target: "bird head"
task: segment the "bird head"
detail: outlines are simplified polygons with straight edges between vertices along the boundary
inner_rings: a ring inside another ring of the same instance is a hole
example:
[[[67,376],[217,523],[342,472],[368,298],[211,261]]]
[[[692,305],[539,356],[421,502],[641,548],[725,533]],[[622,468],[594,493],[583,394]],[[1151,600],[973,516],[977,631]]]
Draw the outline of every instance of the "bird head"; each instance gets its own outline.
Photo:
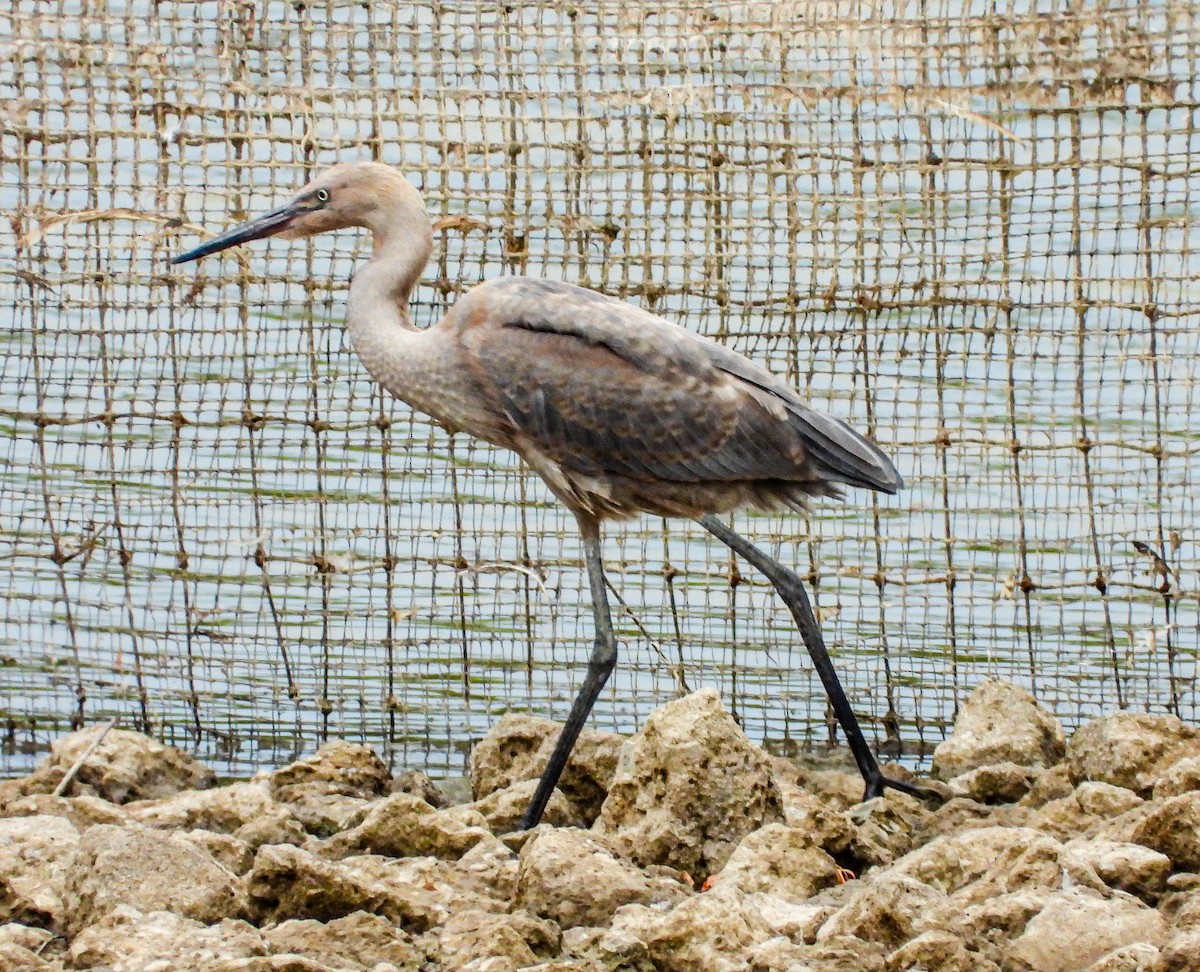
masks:
[[[377,249],[387,233],[406,231],[428,237],[432,230],[420,194],[400,173],[388,166],[370,161],[337,165],[325,171],[305,186],[288,202],[260,216],[243,223],[172,259],[172,265],[189,262],[243,243],[268,237],[299,239],[347,227],[364,227],[374,231]]]

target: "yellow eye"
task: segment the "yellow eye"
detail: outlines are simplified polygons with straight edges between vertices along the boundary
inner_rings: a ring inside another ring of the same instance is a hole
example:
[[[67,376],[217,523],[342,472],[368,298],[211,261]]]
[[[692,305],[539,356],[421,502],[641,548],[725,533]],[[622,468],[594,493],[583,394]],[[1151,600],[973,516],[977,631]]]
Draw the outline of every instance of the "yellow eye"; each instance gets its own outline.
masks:
[[[330,192],[326,189],[322,188],[317,190],[316,195],[317,202],[324,203],[329,202],[330,196]]]

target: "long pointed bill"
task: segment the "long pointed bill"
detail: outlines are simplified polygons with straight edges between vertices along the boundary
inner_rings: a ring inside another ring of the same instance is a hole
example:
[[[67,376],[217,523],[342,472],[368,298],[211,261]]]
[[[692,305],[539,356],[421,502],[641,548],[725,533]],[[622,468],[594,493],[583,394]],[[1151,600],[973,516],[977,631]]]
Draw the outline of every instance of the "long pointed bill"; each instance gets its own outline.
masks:
[[[242,243],[267,237],[282,231],[303,211],[296,202],[290,202],[273,211],[239,225],[212,239],[172,259],[171,264],[176,265],[192,261]]]

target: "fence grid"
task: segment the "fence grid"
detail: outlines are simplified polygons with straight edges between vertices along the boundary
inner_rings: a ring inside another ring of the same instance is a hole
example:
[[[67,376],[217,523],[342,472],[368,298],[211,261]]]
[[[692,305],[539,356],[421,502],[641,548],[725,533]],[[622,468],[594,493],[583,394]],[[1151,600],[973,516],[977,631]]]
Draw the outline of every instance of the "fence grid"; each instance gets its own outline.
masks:
[[[197,751],[229,776],[283,761],[332,734],[373,742],[397,764],[457,774],[471,742],[508,708],[564,718],[591,643],[590,612],[572,520],[510,454],[442,431],[379,392],[351,353],[341,327],[347,282],[369,243],[355,233],[244,248],[239,257],[173,269],[166,259],[215,230],[274,205],[331,162],[373,158],[402,167],[447,224],[419,290],[413,318],[426,326],[476,282],[513,273],[573,281],[622,297],[724,342],[787,377],[817,405],[870,432],[896,460],[909,486],[895,499],[859,493],[816,505],[812,518],[736,513],[735,525],[806,574],[856,710],[887,752],[919,760],[943,735],[964,695],[984,676],[1001,675],[1028,685],[1070,725],[1122,706],[1197,717],[1197,453],[1200,287],[1194,267],[1200,187],[1200,12],[1190,0],[663,0],[346,2],[15,0],[0,10],[0,332],[0,555],[9,579],[0,595],[0,774],[26,772],[56,732],[113,715]],[[831,734],[823,697],[785,611],[763,582],[692,525],[648,517],[607,531],[623,652],[595,724],[627,732],[681,688],[715,684],[752,737],[787,748],[822,744]]]

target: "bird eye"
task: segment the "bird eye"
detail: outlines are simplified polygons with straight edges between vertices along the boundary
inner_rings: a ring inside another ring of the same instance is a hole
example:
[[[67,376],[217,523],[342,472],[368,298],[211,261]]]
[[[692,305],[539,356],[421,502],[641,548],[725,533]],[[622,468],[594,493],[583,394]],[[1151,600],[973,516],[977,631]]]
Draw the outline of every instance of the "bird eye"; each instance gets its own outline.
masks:
[[[316,190],[316,198],[318,202],[325,203],[329,201],[330,197],[330,192],[324,188]]]

